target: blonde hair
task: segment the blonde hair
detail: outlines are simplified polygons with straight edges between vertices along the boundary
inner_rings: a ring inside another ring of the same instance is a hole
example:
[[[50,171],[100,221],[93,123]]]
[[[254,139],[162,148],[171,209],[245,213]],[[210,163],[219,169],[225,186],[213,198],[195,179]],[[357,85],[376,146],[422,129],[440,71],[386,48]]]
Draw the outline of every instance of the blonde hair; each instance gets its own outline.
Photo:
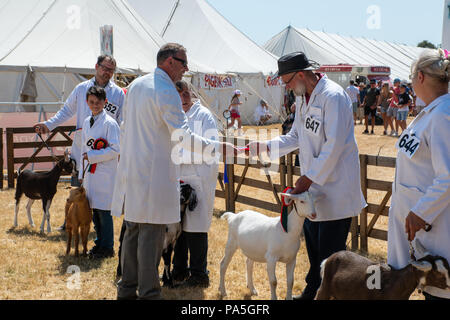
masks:
[[[441,49],[427,49],[420,55],[419,59],[414,62],[411,67],[412,75],[420,71],[436,79],[442,83],[448,83],[450,80],[449,74],[450,72],[450,57],[446,57],[446,53]]]

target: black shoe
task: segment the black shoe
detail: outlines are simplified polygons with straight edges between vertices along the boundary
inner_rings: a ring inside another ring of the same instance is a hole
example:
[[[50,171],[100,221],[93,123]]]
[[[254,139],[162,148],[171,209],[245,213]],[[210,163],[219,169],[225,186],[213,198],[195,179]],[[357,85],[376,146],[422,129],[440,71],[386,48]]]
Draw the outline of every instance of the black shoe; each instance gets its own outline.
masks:
[[[178,288],[182,288],[180,289],[189,288],[199,287],[204,288],[208,288],[210,284],[209,279],[209,277],[205,275],[199,276],[201,275],[191,275],[187,280],[178,286],[175,287]]]
[[[89,253],[87,253],[90,258],[92,256],[99,251],[100,247],[96,245],[95,246],[91,248],[92,249],[87,252]]]
[[[314,300],[315,296],[314,295],[302,293],[303,294],[298,295],[294,295],[293,298],[293,300],[298,301],[302,301],[300,300],[306,301],[310,301]]]
[[[106,248],[98,247],[97,251],[91,255],[89,255],[90,258],[95,259],[110,258],[115,256],[114,250],[109,248]]]
[[[372,136],[374,133],[374,131],[372,129],[371,132]]]
[[[367,130],[363,131],[362,135],[363,134],[369,134],[369,132],[370,131]]]
[[[66,226],[65,222],[64,224],[57,228],[56,230],[59,231],[65,231],[66,227]]]
[[[180,272],[172,271],[171,276],[174,281],[178,282],[182,282],[189,278],[190,274],[191,273],[187,270]]]

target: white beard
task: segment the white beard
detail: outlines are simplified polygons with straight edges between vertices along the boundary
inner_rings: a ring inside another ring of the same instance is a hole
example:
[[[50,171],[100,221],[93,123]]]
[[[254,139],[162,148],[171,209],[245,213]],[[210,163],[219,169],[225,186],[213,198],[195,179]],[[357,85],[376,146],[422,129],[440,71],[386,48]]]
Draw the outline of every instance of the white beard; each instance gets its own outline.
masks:
[[[306,91],[306,86],[302,83],[299,82],[297,86],[293,89],[294,94],[297,96],[301,96],[305,95]]]

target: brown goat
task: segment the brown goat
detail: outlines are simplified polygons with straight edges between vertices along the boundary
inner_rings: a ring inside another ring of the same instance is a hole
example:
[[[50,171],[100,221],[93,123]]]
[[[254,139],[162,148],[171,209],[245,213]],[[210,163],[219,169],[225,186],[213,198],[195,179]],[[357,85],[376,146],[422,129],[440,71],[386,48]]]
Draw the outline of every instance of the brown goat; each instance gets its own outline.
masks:
[[[332,255],[327,259],[322,262],[321,270],[322,282],[316,296],[316,300],[328,300],[332,299],[343,300],[407,300],[417,287],[433,286],[442,289],[450,288],[449,270],[449,265],[446,259],[442,257],[427,254],[424,258],[412,262],[402,269],[396,270],[385,264],[379,264],[357,254],[349,251],[341,251]],[[378,276],[378,285],[370,280]]]
[[[83,255],[86,256],[87,252],[87,247],[88,237],[90,230],[90,226],[92,219],[92,211],[89,204],[84,187],[80,187],[71,190],[65,206],[66,227],[67,239],[67,246],[66,255],[70,254],[72,236],[74,236],[75,256],[79,256],[79,235],[81,234],[83,249]]]

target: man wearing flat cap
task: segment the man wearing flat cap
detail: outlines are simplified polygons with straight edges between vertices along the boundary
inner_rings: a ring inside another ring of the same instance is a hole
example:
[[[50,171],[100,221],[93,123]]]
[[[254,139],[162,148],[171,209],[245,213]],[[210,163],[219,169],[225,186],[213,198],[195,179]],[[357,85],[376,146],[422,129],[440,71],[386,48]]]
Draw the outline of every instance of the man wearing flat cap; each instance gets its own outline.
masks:
[[[276,159],[298,149],[302,176],[297,181],[291,193],[296,194],[308,191],[313,195],[316,214],[314,220],[305,219],[304,228],[305,240],[310,262],[310,269],[306,278],[307,285],[302,294],[293,298],[301,300],[313,300],[321,283],[320,270],[320,263],[334,253],[346,249],[346,242],[352,218],[358,215],[367,205],[361,191],[360,180],[360,168],[357,144],[354,135],[354,129],[352,103],[343,88],[323,75],[313,72],[320,67],[316,62],[310,60],[301,52],[295,52],[280,58],[278,62],[279,70],[277,76],[281,77],[287,88],[292,89],[297,97],[297,105],[295,118],[291,131],[287,134],[265,142],[253,142],[249,144],[249,154],[254,155],[267,152],[271,159]]]

